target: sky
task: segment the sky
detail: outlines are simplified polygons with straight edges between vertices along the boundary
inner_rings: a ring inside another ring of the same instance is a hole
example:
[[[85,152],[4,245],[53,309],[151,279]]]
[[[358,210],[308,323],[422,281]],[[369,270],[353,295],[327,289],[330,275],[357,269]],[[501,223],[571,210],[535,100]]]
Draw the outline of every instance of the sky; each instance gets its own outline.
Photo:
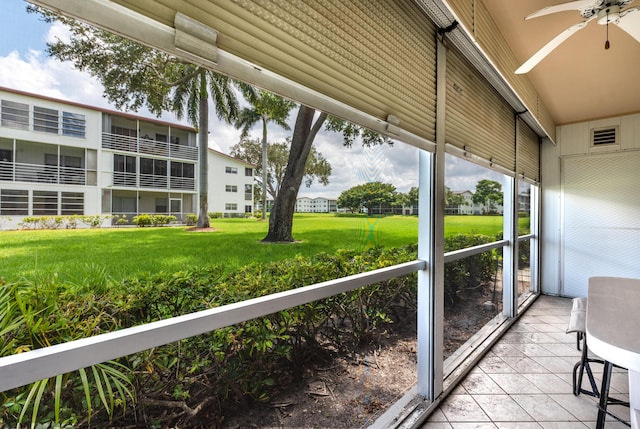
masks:
[[[0,8],[3,18],[3,24],[0,28],[0,85],[11,88],[65,100],[116,110],[103,96],[103,88],[100,82],[85,73],[75,70],[70,63],[63,63],[46,55],[46,43],[60,38],[64,40],[67,33],[61,24],[48,24],[41,21],[37,15],[26,13],[27,3],[23,0],[0,0]],[[418,186],[418,150],[400,142],[390,146],[382,146],[366,149],[357,144],[350,148],[343,148],[342,137],[336,133],[323,131],[317,135],[314,146],[331,163],[332,169],[328,187],[315,183],[308,189],[303,182],[298,196],[337,198],[341,192],[353,186],[372,181],[379,181],[392,184],[401,192],[406,192],[413,186]],[[486,170],[465,161],[464,166],[449,157],[447,164],[446,183],[451,190],[474,190],[479,177],[500,180],[494,176],[486,177]],[[231,147],[239,141],[240,132],[230,125],[220,122],[212,111],[210,119],[209,147],[228,154]],[[292,133],[277,126],[269,126],[268,141],[281,142]],[[178,122],[173,114],[167,113],[160,119],[186,124],[183,120]],[[143,109],[132,113],[151,118],[156,117]],[[261,138],[260,126],[250,133],[250,138]],[[295,112],[291,113],[288,122],[292,129],[295,118]]]

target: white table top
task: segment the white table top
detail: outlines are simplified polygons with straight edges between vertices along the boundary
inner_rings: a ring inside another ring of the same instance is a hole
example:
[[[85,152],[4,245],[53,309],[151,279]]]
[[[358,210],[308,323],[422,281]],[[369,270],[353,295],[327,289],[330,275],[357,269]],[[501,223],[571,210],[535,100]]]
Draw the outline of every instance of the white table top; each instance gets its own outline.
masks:
[[[635,279],[611,277],[591,277],[589,281],[587,308],[587,322],[586,326],[588,346],[591,351],[598,356],[615,364],[633,371],[640,371],[640,279]]]

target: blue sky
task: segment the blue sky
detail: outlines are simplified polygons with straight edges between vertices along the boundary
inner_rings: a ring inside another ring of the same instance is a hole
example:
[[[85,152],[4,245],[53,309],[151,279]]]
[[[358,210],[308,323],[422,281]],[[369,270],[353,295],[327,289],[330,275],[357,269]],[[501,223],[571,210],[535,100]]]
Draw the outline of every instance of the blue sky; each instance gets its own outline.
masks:
[[[64,26],[47,24],[41,21],[37,15],[26,13],[27,3],[22,0],[0,0],[3,22],[0,28],[0,85],[29,92],[106,108],[114,108],[102,96],[103,89],[99,82],[87,75],[76,70],[68,63],[62,63],[46,55],[46,42],[57,37],[65,38]],[[301,187],[299,196],[338,198],[341,191],[366,181],[380,181],[394,184],[399,191],[404,192],[417,185],[417,150],[400,142],[392,147],[382,147],[366,150],[355,144],[351,149],[342,148],[342,138],[335,133],[321,132],[314,143],[318,151],[322,153],[332,165],[332,173],[329,186],[325,187],[315,184],[311,188]],[[448,165],[447,185],[454,190],[474,190],[480,175],[494,180],[501,180],[496,176],[487,177],[487,171],[470,163],[463,168],[452,168]],[[228,125],[219,122],[212,112],[210,119],[209,147],[228,153],[231,146],[239,141],[239,131]],[[269,130],[269,141],[282,142],[291,133],[272,126]],[[175,122],[175,116],[168,114],[161,118]],[[250,137],[259,138],[260,132],[258,128]],[[292,127],[295,119],[292,114],[288,120]],[[143,111],[135,113],[145,116],[154,117]]]
[[[36,15],[26,13],[27,2],[21,0],[1,0],[2,6],[3,25],[0,29],[1,34],[0,41],[0,56],[7,56],[12,50],[16,50],[20,52],[26,52],[30,49],[44,50],[45,46],[45,39],[49,29],[49,25],[40,21]]]

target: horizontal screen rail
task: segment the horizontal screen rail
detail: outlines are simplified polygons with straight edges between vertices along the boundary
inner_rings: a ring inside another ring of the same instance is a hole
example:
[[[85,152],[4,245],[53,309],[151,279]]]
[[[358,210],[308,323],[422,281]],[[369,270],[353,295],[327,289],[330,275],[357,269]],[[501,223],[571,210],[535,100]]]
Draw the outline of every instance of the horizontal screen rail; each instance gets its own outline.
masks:
[[[47,378],[170,343],[294,307],[356,289],[364,286],[426,269],[426,262],[422,260],[415,260],[409,262],[277,293],[227,305],[90,337],[6,357],[0,359],[0,391],[4,391]]]
[[[505,246],[509,244],[509,240],[503,240],[499,241],[493,242],[487,244],[483,244],[475,246],[468,248],[457,250],[445,253],[444,258],[444,263],[450,262],[470,256],[478,254],[494,249],[500,248]]]

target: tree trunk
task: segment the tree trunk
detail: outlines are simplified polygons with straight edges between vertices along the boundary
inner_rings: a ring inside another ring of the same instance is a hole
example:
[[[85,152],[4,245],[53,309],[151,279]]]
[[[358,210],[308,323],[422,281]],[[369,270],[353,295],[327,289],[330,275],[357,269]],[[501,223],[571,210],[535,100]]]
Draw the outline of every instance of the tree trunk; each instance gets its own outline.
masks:
[[[201,96],[199,100],[199,126],[198,135],[199,157],[199,214],[197,224],[197,228],[210,228],[210,223],[208,213],[208,96]]]
[[[274,201],[269,221],[269,231],[263,242],[294,242],[292,232],[293,217],[298,191],[304,176],[305,165],[315,137],[328,116],[322,112],[314,124],[313,119],[316,112],[314,109],[301,105],[299,109],[292,138],[290,151],[287,165],[280,189]]]
[[[262,121],[263,128],[262,147],[262,220],[266,220],[267,204],[266,206],[267,196],[267,119],[263,114]]]

